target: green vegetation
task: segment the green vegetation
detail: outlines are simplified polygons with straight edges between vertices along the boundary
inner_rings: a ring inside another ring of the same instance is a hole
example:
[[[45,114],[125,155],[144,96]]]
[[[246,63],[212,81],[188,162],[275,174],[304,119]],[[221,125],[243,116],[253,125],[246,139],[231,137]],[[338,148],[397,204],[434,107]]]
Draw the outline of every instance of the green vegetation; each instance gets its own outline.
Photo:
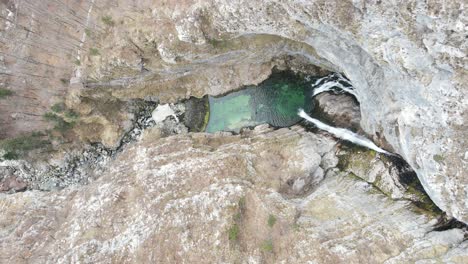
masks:
[[[45,114],[44,115],[44,119],[55,123],[54,128],[56,130],[60,132],[64,132],[73,127],[74,126],[74,122],[69,122],[65,121],[62,117],[54,113],[49,112]]]
[[[273,244],[271,240],[266,240],[266,242],[265,240],[261,246],[261,249],[266,252],[272,252],[273,250]]]
[[[273,227],[275,224],[277,220],[275,216],[271,214],[270,214],[268,218],[268,225],[269,227]]]
[[[79,116],[77,113],[70,109],[66,109],[66,107],[64,103],[55,103],[51,108],[52,112],[47,113],[43,116],[45,120],[50,121],[55,123],[54,128],[56,130],[60,132],[64,132],[68,130],[74,126],[76,121],[77,120]]]
[[[61,78],[60,80],[62,84],[67,85],[69,84],[69,80],[65,78]]]
[[[64,114],[65,118],[69,119],[73,121],[74,121],[80,116],[77,113],[70,109],[66,110]]]
[[[60,113],[64,111],[65,107],[64,103],[57,103],[55,104],[51,107],[51,110],[56,113]]]
[[[208,42],[209,44],[215,48],[223,48],[227,47],[227,43],[228,44],[226,40],[221,40],[210,38],[209,37]]]
[[[114,26],[115,24],[115,23],[112,18],[113,17],[106,15],[108,16],[105,16],[101,18],[102,22],[108,26]]]
[[[92,33],[90,29],[86,28],[84,31],[86,35],[86,36],[90,37]]]
[[[240,229],[239,231],[239,226],[236,224],[235,224],[228,230],[229,240],[232,241],[237,241],[238,239],[239,233]]]
[[[98,49],[94,48],[90,48],[89,51],[91,56],[96,56],[100,55],[100,53]]]
[[[246,199],[245,197],[241,197],[238,202],[238,211],[233,217],[234,223],[230,228],[228,231],[228,236],[230,241],[238,241],[239,237],[240,227],[242,224],[242,219],[245,213]]]
[[[239,209],[242,211],[245,210],[246,203],[246,199],[245,197],[241,197],[238,202]]]
[[[294,223],[292,226],[293,230],[297,232],[300,231],[301,226],[297,223]]]
[[[10,96],[13,94],[13,91],[7,89],[1,88],[0,89],[0,99]]]
[[[444,157],[442,155],[436,154],[437,155],[433,155],[433,158],[436,162],[441,163],[444,161]]]
[[[8,153],[4,154],[3,158],[6,160],[14,160],[19,159],[19,155],[15,152],[6,152]]]
[[[74,62],[75,65],[80,66],[81,65],[81,61],[79,59],[75,59]]]
[[[29,135],[26,135],[10,139],[0,140],[0,148],[4,149],[7,153],[2,157],[5,159],[17,159],[21,156],[32,150],[46,147],[50,145],[49,141],[44,139],[45,134],[36,132]]]

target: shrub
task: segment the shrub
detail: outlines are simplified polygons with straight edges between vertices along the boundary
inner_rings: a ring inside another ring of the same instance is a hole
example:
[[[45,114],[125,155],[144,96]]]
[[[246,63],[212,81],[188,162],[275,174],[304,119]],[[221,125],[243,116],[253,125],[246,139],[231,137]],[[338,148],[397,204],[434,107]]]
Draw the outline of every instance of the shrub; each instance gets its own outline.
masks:
[[[437,162],[440,163],[444,161],[444,157],[442,155],[436,154],[437,155],[433,155],[433,159]]]
[[[6,160],[15,160],[19,158],[19,155],[17,153],[13,152],[7,152],[7,153],[3,155],[3,158]]]
[[[115,24],[115,23],[112,18],[111,16],[105,16],[101,18],[102,22],[107,25],[110,26],[114,26]]]
[[[229,240],[232,241],[236,241],[238,240],[239,230],[239,226],[236,224],[234,224],[229,230],[228,232],[229,236]]]
[[[238,202],[238,205],[241,210],[244,210],[246,205],[246,199],[245,197],[241,197]]]
[[[60,116],[56,114],[49,112],[45,114],[44,115],[44,119],[55,123],[54,128],[56,130],[60,132],[64,132],[69,129],[73,127],[75,123],[72,121],[73,122],[68,122],[66,121]]]
[[[90,37],[92,33],[90,29],[86,28],[84,31],[86,35],[86,36]]]
[[[66,118],[71,119],[73,120],[78,118],[79,117],[78,113],[74,112],[74,111],[69,109],[69,110],[66,111],[64,115]]]
[[[215,48],[223,48],[227,47],[227,41],[223,40],[219,40],[212,38],[210,38],[207,40],[209,44]]]
[[[13,94],[13,91],[6,89],[0,88],[0,99],[7,97]]]
[[[271,240],[267,240],[265,241],[264,241],[261,247],[262,250],[266,252],[272,252],[273,250],[273,244]]]
[[[69,80],[65,78],[61,78],[60,80],[62,84],[67,85],[69,84]]]
[[[60,113],[64,111],[65,107],[64,103],[57,103],[53,105],[52,104],[51,110],[56,113]]]
[[[31,133],[33,134],[16,137],[18,138],[7,139],[0,141],[0,148],[5,149],[6,153],[3,157],[6,159],[18,159],[19,155],[35,149],[43,148],[49,146],[50,142],[42,138],[44,134],[40,133]]]
[[[90,55],[93,56],[98,56],[100,54],[98,49],[94,48],[90,48],[89,52],[90,50]]]
[[[268,225],[269,227],[273,227],[277,220],[275,216],[271,214],[270,214],[268,218]]]
[[[59,116],[51,112],[48,112],[43,115],[43,116],[45,120],[50,121],[56,121],[59,117]]]

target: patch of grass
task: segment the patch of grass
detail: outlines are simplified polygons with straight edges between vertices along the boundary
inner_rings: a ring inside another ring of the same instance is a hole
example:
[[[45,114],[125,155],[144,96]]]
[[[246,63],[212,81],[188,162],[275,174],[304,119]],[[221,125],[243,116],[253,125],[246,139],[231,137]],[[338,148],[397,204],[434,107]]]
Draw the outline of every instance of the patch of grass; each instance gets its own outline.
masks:
[[[234,224],[228,231],[229,240],[232,241],[237,241],[239,237],[239,226],[236,224]]]
[[[270,214],[268,218],[268,225],[269,227],[273,227],[275,224],[277,220],[277,219],[274,215]]]
[[[273,244],[271,240],[267,240],[263,242],[261,246],[261,249],[266,252],[272,252],[273,250]]]
[[[96,56],[100,55],[100,53],[98,49],[96,48],[90,48],[89,51],[91,56]]]
[[[43,139],[44,134],[40,133],[32,133],[29,135],[25,135],[10,139],[7,139],[0,141],[0,148],[4,149],[6,152],[3,157],[5,159],[18,159],[22,153],[24,154],[32,150],[46,147],[50,145],[50,141]]]
[[[7,89],[1,88],[0,89],[0,99],[10,96],[13,94],[13,91]]]
[[[75,59],[74,62],[75,65],[80,66],[81,65],[81,61],[79,59]]]
[[[114,26],[115,24],[115,23],[112,18],[111,16],[107,15],[108,16],[103,16],[101,19],[104,24],[108,26]]]

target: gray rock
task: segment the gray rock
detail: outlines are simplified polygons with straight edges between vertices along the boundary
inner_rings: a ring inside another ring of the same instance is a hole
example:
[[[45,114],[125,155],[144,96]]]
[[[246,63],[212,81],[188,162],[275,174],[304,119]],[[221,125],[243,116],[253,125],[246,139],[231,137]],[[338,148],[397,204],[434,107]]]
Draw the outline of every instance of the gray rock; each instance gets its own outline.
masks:
[[[331,93],[321,93],[314,97],[314,99],[320,112],[321,118],[324,119],[323,121],[333,126],[339,127],[346,128],[356,131],[360,129],[360,124],[361,118],[359,105],[354,98],[350,95],[344,94],[340,94],[336,95]]]

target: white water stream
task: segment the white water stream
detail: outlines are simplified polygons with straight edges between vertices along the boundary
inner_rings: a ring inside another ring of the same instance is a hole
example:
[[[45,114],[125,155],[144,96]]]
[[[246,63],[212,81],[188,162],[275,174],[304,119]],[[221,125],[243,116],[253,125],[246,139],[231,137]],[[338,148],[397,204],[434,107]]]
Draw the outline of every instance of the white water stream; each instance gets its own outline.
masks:
[[[311,117],[305,113],[303,109],[299,109],[298,115],[308,121],[312,123],[320,129],[324,130],[332,134],[337,137],[365,147],[376,151],[384,154],[393,155],[393,154],[381,148],[376,145],[370,140],[344,128],[336,128],[328,125],[318,120]]]
[[[342,128],[336,128],[328,125],[318,120],[307,115],[303,109],[299,109],[298,115],[319,128],[328,132],[341,139],[349,141],[356,144],[376,151],[382,153],[390,155],[395,155],[379,147],[374,143],[370,140],[349,130]],[[353,95],[357,98],[357,95],[355,91],[350,82],[339,73],[334,73],[334,74],[318,79],[312,86],[314,90],[312,97],[320,93],[329,91],[340,92],[346,92]],[[342,91],[336,91],[337,88]]]
[[[344,92],[351,94],[357,98],[356,92],[355,91],[349,81],[340,74],[338,73],[334,73],[334,74],[326,76],[317,80],[312,86],[314,89],[312,96],[313,97],[323,92],[332,91],[336,91],[336,87],[340,89]],[[348,85],[343,85],[343,83],[347,84]]]

